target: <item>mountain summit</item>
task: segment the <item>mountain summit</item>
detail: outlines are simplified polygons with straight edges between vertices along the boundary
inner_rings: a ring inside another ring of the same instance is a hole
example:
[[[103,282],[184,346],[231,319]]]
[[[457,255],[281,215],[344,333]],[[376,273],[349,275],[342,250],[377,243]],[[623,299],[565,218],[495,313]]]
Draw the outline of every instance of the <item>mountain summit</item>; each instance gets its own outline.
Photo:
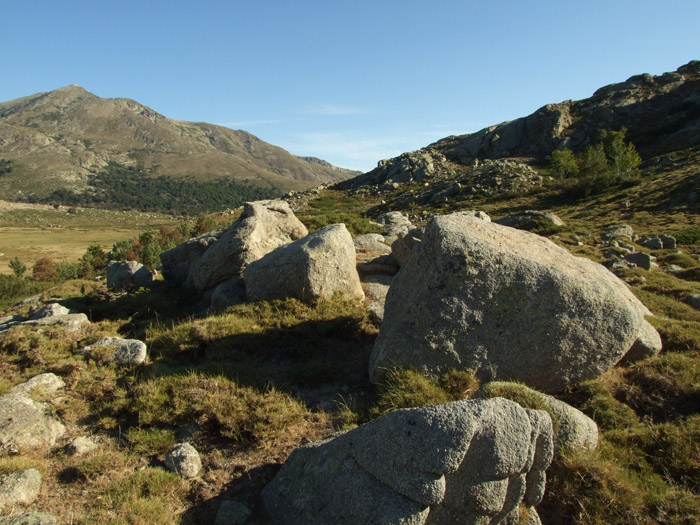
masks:
[[[0,103],[0,158],[11,162],[12,170],[0,176],[0,197],[13,198],[19,193],[41,196],[58,189],[80,192],[87,190],[89,175],[102,172],[109,164],[137,170],[151,176],[163,176],[204,181],[226,178],[256,186],[284,191],[304,188],[326,182],[338,182],[358,173],[296,156],[280,148],[267,143],[249,133],[211,124],[173,120],[129,98],[103,99],[74,84],[55,90]]]

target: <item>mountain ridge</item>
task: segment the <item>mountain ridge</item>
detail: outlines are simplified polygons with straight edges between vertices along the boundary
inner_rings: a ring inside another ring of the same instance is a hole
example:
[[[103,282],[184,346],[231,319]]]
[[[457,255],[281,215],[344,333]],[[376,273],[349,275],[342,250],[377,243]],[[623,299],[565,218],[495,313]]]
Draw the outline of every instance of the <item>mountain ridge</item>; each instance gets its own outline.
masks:
[[[244,183],[278,190],[280,194],[290,190],[301,189],[327,182],[337,182],[358,173],[317,162],[311,162],[268,143],[249,133],[203,122],[190,122],[171,119],[134,100],[126,98],[101,98],[74,84],[69,86],[0,103],[0,157],[13,162],[13,172],[0,178],[0,197],[11,198],[28,194],[45,195],[57,189],[67,189],[80,193],[88,189],[88,177],[105,169],[110,163],[139,168],[149,175],[200,180],[233,179]]]
[[[476,165],[485,160],[495,161],[516,158],[542,164],[554,150],[567,148],[579,153],[594,142],[598,130],[619,130],[623,127],[627,128],[627,139],[633,142],[644,159],[678,150],[700,145],[700,61],[694,60],[680,67],[675,71],[656,76],[645,74],[632,76],[626,81],[598,88],[591,97],[576,101],[569,100],[543,106],[530,115],[484,128],[474,133],[448,136],[413,152],[407,152],[397,157],[380,161],[374,170],[337,184],[338,189],[357,188],[363,185],[380,185],[390,181],[399,182],[422,181],[427,178],[449,178],[449,172]]]

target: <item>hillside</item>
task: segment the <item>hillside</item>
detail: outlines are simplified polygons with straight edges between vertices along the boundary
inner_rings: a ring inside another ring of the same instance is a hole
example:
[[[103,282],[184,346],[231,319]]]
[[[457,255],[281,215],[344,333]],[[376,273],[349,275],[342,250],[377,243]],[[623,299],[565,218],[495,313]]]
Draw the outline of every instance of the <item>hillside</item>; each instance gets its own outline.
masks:
[[[700,522],[700,153],[693,111],[677,113],[647,146],[642,138],[662,117],[658,114],[648,123],[634,115],[651,97],[637,96],[623,118],[608,122],[610,129],[630,128],[625,140],[639,140],[640,164],[585,194],[572,191],[589,174],[556,175],[547,158],[553,150],[531,148],[525,138],[506,151],[482,149],[478,161],[453,157],[447,144],[475,140],[473,135],[446,140],[382,163],[376,170],[330,189],[313,189],[284,198],[310,233],[341,221],[356,239],[363,233],[379,233],[356,244],[357,267],[368,300],[348,301],[339,296],[312,302],[291,298],[248,301],[205,311],[196,292],[158,278],[148,287],[128,292],[108,290],[98,276],[104,275],[107,253],[89,249],[78,263],[64,260],[57,269],[81,275],[80,279],[47,276],[50,263],[24,277],[0,275],[0,305],[6,308],[0,330],[56,301],[91,320],[73,333],[63,326],[16,325],[0,336],[0,395],[11,401],[18,385],[49,371],[66,383],[55,392],[36,390],[31,396],[50,405],[48,412],[65,424],[65,433],[45,451],[13,446],[0,449],[0,476],[36,468],[43,478],[36,499],[11,510],[50,513],[61,523],[270,523],[269,509],[261,494],[296,448],[340,431],[360,428],[393,411],[491,395],[512,399],[524,407],[552,412],[553,431],[564,422],[522,383],[490,383],[465,369],[427,375],[413,368],[398,369],[371,383],[368,370],[373,348],[390,316],[378,320],[373,303],[383,282],[385,295],[397,283],[417,287],[417,270],[431,271],[428,264],[398,266],[386,253],[400,251],[377,243],[420,238],[416,229],[399,234],[375,222],[386,211],[399,210],[419,228],[453,212],[484,211],[496,222],[513,213],[534,210],[557,215],[561,223],[541,214],[526,227],[540,237],[518,232],[533,243],[551,242],[573,254],[606,265],[651,312],[644,318],[658,333],[663,347],[658,354],[622,360],[595,378],[573,383],[552,395],[584,413],[597,427],[597,448],[559,448],[546,472],[546,490],[536,509],[543,524],[656,523],[669,525]],[[176,263],[197,264],[209,243],[241,213],[210,214],[179,225],[172,217],[28,207],[3,214],[1,226],[17,229],[53,226],[99,231],[101,220],[152,229],[114,247],[155,267],[161,250],[185,247]],[[491,272],[508,279],[504,259],[484,261],[484,251],[455,253],[439,269],[459,272],[452,282],[472,283]],[[473,322],[473,329],[509,311],[548,327],[556,322],[530,306],[532,297],[548,293],[543,285],[534,293],[512,293],[505,304],[495,295],[474,295],[486,305],[499,305],[498,313]],[[143,364],[120,364],[109,357],[108,348],[85,350],[108,335],[145,341],[148,354]],[[167,451],[182,441],[192,444],[201,456],[201,473],[183,479],[168,470]],[[346,492],[345,479],[320,488],[348,496],[334,498],[343,510],[376,485],[369,475]],[[408,432],[388,432],[376,463],[397,457],[416,422]],[[598,130],[571,123],[570,136],[586,137],[578,146],[568,142],[579,162]],[[434,314],[459,323],[455,307],[443,303],[421,304],[421,318]],[[428,440],[428,449],[399,464],[401,472],[439,449]],[[435,280],[428,293],[432,299],[453,285]],[[345,462],[329,461],[322,471],[345,473]],[[678,87],[666,94],[693,103],[692,91],[678,94]],[[307,476],[296,476],[290,493],[308,482]],[[535,522],[525,507],[519,509],[521,522]],[[512,322],[501,330],[516,344]],[[675,247],[652,242],[675,236]],[[698,87],[692,73],[680,84]],[[582,355],[605,345],[577,347]],[[297,502],[319,501],[319,491]],[[536,136],[550,136],[547,124],[540,129]],[[497,447],[477,449],[486,457]],[[428,523],[462,522],[436,518]],[[523,241],[519,259],[530,247]],[[650,262],[646,269],[631,260]],[[97,448],[78,452],[86,443]],[[483,491],[488,502],[495,491]],[[277,522],[293,522],[285,514]]]
[[[397,183],[434,181],[458,179],[478,167],[485,160],[516,159],[529,165],[542,166],[554,150],[569,149],[579,154],[594,142],[600,130],[619,130],[627,127],[627,139],[635,145],[643,159],[661,156],[677,151],[700,145],[700,61],[693,61],[671,72],[658,76],[636,75],[624,82],[600,88],[590,98],[547,105],[528,116],[485,128],[473,134],[446,137],[417,151],[404,154],[396,158],[381,161],[375,170],[336,185],[339,189],[379,186],[389,181]],[[470,179],[463,190],[469,190],[479,183]],[[528,185],[532,180],[523,180]]]
[[[49,92],[0,103],[0,158],[5,161],[0,167],[0,198],[13,199],[35,195],[41,198],[58,189],[77,192],[94,191],[89,185],[90,176],[102,174],[110,168],[129,169],[143,176],[204,181],[232,180],[279,194],[328,182],[337,182],[357,173],[334,167],[327,163],[297,157],[244,131],[236,131],[214,124],[186,122],[170,119],[130,99],[102,99],[75,84]]]

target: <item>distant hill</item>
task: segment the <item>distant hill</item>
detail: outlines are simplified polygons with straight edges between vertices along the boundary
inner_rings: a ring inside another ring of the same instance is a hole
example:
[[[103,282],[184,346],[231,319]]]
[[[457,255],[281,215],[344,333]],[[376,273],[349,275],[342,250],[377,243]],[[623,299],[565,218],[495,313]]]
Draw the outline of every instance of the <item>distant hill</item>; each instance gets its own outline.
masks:
[[[530,163],[543,163],[555,149],[567,148],[579,153],[594,142],[599,130],[618,130],[627,127],[627,139],[633,143],[644,159],[667,154],[700,145],[700,61],[693,61],[672,72],[657,76],[646,74],[636,75],[623,82],[600,88],[590,98],[547,105],[528,116],[482,129],[476,133],[447,137],[415,152],[407,153],[393,159],[381,161],[376,169],[357,177],[337,184],[339,188],[356,188],[366,185],[381,185],[390,180],[396,182],[418,182],[428,179],[448,179],[487,160],[515,158]]]
[[[179,121],[168,118],[133,100],[121,98],[103,99],[75,85],[0,103],[0,198],[15,199],[31,196],[43,198],[55,191],[93,194],[94,199],[99,200],[99,192],[91,182],[96,174],[104,178],[110,175],[129,172],[131,177],[165,178],[200,182],[225,180],[276,194],[307,188],[321,183],[342,181],[359,173],[333,166],[318,159],[304,159],[263,141],[249,133],[211,124]]]

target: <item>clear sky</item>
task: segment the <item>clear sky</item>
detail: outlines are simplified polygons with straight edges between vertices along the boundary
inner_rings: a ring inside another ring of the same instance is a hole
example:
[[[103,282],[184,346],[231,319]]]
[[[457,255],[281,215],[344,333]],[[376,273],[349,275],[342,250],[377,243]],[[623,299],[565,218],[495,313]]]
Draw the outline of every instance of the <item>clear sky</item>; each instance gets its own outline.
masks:
[[[529,114],[545,104],[589,97],[597,88],[641,73],[662,74],[700,57],[700,0],[592,0],[584,1],[446,0],[322,0],[136,1],[0,0],[1,39],[0,50],[0,100],[8,100],[76,83],[100,97],[130,97],[173,119],[214,123],[246,130],[295,154],[317,156],[344,167],[370,171],[379,160],[419,148],[447,135],[466,133]]]

